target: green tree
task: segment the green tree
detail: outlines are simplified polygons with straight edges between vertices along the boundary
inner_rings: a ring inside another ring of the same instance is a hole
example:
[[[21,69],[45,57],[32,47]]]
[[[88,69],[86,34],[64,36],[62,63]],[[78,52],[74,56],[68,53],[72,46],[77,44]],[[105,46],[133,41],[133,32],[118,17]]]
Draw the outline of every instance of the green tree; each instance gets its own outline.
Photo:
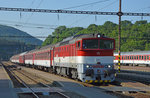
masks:
[[[150,39],[150,23],[144,20],[133,23],[130,21],[125,20],[121,22],[122,26],[121,37],[121,51],[138,51],[149,50],[150,42],[149,37]],[[114,38],[116,43],[115,42],[116,48],[116,52],[118,49],[118,24],[112,23],[114,22],[107,21],[102,25],[98,25],[92,24],[90,25],[86,28],[78,27],[68,28],[64,26],[61,26],[55,29],[55,30],[52,34],[52,35],[47,37],[47,39],[43,42],[43,46],[50,44],[54,44],[58,42],[63,40],[64,38],[75,35],[83,34],[98,33],[105,34],[105,36],[112,38]]]

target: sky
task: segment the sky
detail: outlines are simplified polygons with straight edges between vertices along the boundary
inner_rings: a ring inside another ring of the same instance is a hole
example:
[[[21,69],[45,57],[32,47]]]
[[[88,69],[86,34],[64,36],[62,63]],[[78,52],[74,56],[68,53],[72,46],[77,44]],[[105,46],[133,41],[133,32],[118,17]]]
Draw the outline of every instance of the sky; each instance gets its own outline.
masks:
[[[37,37],[42,40],[46,40],[44,39],[53,32],[56,27],[64,25],[67,27],[82,27],[86,28],[87,27],[91,24],[103,25],[106,21],[110,21],[118,24],[118,16],[112,16],[92,15],[67,14],[49,13],[43,13],[23,12],[18,12],[0,11],[0,24],[11,26],[26,32],[31,35]],[[118,12],[119,8],[119,0],[0,0],[0,7],[24,8],[43,9],[47,9],[56,10],[60,9],[64,10],[68,10],[89,11],[110,12]],[[122,12],[127,12],[146,13],[150,13],[150,0],[122,0]],[[131,23],[142,20],[142,18],[138,16],[124,16],[123,15],[122,20],[128,20],[133,22]],[[150,17],[143,17],[143,20],[148,20],[146,21],[150,22]]]

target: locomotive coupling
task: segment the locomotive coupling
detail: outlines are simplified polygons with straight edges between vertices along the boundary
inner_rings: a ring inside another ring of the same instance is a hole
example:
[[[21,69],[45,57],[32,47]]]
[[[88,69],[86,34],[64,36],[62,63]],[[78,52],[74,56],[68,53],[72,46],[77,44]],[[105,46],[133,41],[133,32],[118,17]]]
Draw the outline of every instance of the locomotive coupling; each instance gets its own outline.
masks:
[[[92,78],[94,74],[94,70],[92,69],[87,69],[85,72],[86,77],[87,76],[91,76]]]

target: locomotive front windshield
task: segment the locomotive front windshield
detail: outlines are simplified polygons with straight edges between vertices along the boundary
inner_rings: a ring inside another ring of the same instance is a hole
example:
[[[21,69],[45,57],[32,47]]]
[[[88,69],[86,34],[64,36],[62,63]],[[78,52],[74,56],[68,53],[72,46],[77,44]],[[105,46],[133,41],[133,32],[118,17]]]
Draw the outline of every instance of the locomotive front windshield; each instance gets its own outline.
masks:
[[[114,47],[114,41],[112,40],[100,40],[100,49],[113,49]]]
[[[103,40],[94,39],[90,40],[83,40],[83,49],[113,49],[114,47],[114,41],[112,40]]]
[[[98,40],[83,40],[83,48],[86,49],[98,49],[99,45],[98,47]]]

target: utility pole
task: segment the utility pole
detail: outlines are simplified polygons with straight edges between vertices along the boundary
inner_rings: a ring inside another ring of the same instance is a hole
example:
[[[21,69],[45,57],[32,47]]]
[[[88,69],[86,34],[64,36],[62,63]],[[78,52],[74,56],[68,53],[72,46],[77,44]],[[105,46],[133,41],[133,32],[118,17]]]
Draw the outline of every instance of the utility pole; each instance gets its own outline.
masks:
[[[118,72],[120,72],[120,68],[121,64],[120,66],[120,61],[121,47],[121,17],[123,14],[121,11],[121,0],[119,0],[119,10],[118,14],[119,18],[119,25],[118,30],[119,28],[118,37]]]

